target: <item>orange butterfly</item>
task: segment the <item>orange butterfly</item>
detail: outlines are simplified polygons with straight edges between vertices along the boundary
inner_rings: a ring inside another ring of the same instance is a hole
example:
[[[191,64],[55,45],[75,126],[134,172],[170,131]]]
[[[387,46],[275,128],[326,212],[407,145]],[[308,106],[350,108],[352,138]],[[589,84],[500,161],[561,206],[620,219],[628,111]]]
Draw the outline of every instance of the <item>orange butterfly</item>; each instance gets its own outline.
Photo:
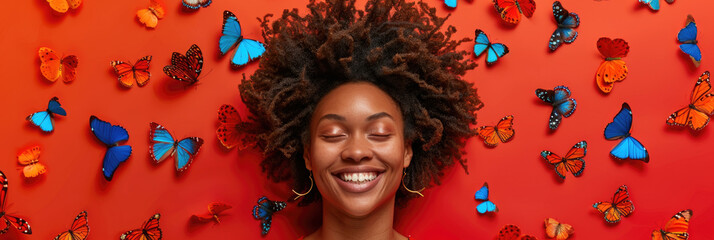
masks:
[[[81,5],[82,1],[83,0],[47,0],[47,1],[52,9],[59,13],[63,13],[67,12],[69,8],[76,9]]]
[[[48,80],[54,82],[61,77],[64,77],[64,82],[73,82],[76,78],[76,69],[78,65],[78,58],[73,55],[66,56],[61,59],[52,49],[45,47],[41,47],[38,52],[41,62],[40,69],[43,76]]]
[[[622,185],[615,193],[611,202],[602,202],[596,203],[592,206],[602,213],[604,213],[604,218],[607,222],[612,223],[616,223],[620,221],[623,216],[627,216],[632,213],[635,209],[633,203],[629,198],[628,190],[626,185]]]
[[[499,233],[496,239],[499,240],[536,240],[538,239],[534,237],[529,235],[521,235],[521,231],[517,226],[513,225],[505,225],[499,232]]]
[[[575,144],[567,153],[564,158],[558,155],[546,150],[541,152],[541,156],[549,163],[552,164],[558,176],[565,180],[565,173],[569,171],[576,177],[582,174],[585,168],[585,162],[583,158],[586,156],[587,150],[587,145],[586,141],[582,141]]]
[[[60,234],[53,239],[55,240],[85,240],[89,233],[89,228],[87,215],[87,211],[81,211],[75,219],[70,229]]]
[[[247,136],[242,133],[246,127],[246,123],[243,122],[237,110],[233,106],[224,104],[220,108],[218,112],[218,118],[220,125],[216,132],[218,138],[223,146],[229,149],[238,146],[240,150],[250,147],[254,141],[249,141],[250,134]]]
[[[546,219],[545,220],[545,227],[546,235],[550,238],[554,238],[558,240],[564,240],[574,233],[574,230],[572,226],[568,224],[558,222],[558,221],[552,218],[548,218]]]
[[[513,128],[512,129],[514,116],[510,115],[503,118],[495,126],[481,126],[478,130],[478,135],[484,139],[484,143],[491,147],[494,147],[498,145],[499,141],[504,143],[510,140],[514,136],[515,132]]]
[[[624,39],[617,39],[611,40],[610,38],[602,37],[597,41],[597,47],[600,53],[605,57],[605,61],[601,63],[597,71],[596,78],[596,82],[601,91],[608,94],[612,89],[615,82],[624,80],[628,74],[628,70],[626,64],[622,58],[628,54],[629,50],[629,45]]]
[[[137,61],[136,64],[126,63],[122,61],[113,61],[109,63],[114,69],[118,77],[120,84],[125,87],[131,87],[136,80],[139,87],[143,86],[148,83],[152,73],[149,72],[149,66],[152,56],[145,56]]]
[[[656,230],[652,232],[652,240],[687,240],[689,236],[688,232],[689,222],[693,213],[693,210],[683,210],[672,217],[666,224],[664,229]]]
[[[157,0],[150,0],[149,7],[145,9],[141,9],[137,11],[137,16],[140,22],[146,25],[146,27],[153,28],[157,27],[158,20],[163,18],[165,15],[165,11],[163,5]]]
[[[24,164],[23,173],[26,178],[36,177],[46,172],[46,168],[44,164],[39,163],[39,157],[41,152],[39,146],[34,146],[24,151],[18,155],[18,161],[22,166]]]
[[[666,121],[667,125],[682,126],[688,126],[694,130],[700,130],[706,126],[710,120],[710,115],[714,114],[714,93],[710,92],[712,87],[710,81],[710,73],[707,71],[701,75],[696,83],[691,96],[689,105],[677,111],[669,116]]]
[[[193,222],[204,223],[212,221],[215,221],[216,223],[220,223],[220,220],[218,216],[220,213],[233,207],[229,205],[224,203],[214,202],[215,203],[210,203],[208,206],[208,210],[209,214],[207,215],[202,215],[200,216],[196,215],[192,215],[190,219],[192,223]]]

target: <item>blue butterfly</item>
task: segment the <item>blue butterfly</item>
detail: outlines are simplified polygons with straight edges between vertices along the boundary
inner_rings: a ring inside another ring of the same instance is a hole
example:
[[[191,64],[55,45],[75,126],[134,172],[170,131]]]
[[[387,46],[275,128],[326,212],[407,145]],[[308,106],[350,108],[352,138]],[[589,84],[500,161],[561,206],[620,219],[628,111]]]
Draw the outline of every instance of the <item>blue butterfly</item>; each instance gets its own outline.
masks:
[[[170,156],[174,156],[176,171],[181,172],[187,169],[193,161],[193,159],[200,149],[203,143],[203,139],[196,137],[188,137],[178,141],[174,139],[168,131],[161,125],[152,121],[150,124],[150,139],[151,143],[149,149],[150,154],[155,163],[159,163]]]
[[[212,0],[182,0],[182,3],[184,7],[191,9],[198,9],[201,7],[208,7],[212,2]]]
[[[106,145],[107,149],[103,161],[103,165],[102,169],[104,176],[107,181],[111,181],[115,171],[121,163],[125,162],[128,159],[132,152],[131,146],[127,145],[119,145],[119,142],[127,141],[129,137],[127,130],[120,126],[111,124],[105,121],[99,119],[95,116],[90,116],[90,129],[96,138]]]
[[[610,155],[619,159],[629,159],[640,160],[645,162],[649,162],[649,156],[647,150],[641,143],[631,136],[630,132],[633,118],[631,109],[627,103],[623,103],[620,112],[614,117],[613,121],[607,125],[604,131],[604,137],[608,140],[624,139],[610,151]]]
[[[684,53],[688,54],[694,63],[696,67],[699,67],[700,63],[702,57],[700,48],[698,47],[697,34],[697,27],[692,15],[688,15],[686,23],[684,28],[680,30],[677,36],[678,41],[681,43],[680,48]]]
[[[568,43],[572,43],[578,37],[578,32],[573,29],[579,26],[580,22],[579,16],[575,13],[568,12],[562,5],[558,0],[553,3],[553,14],[557,24],[557,28],[556,29],[551,36],[549,42],[549,49],[554,52],[563,42]]]
[[[543,101],[547,103],[550,103],[553,107],[549,120],[549,127],[553,130],[557,129],[563,117],[568,117],[573,114],[577,106],[577,102],[571,98],[571,92],[567,87],[563,86],[557,86],[553,90],[537,89],[535,92],[538,97]]]
[[[261,221],[262,235],[266,235],[271,227],[272,217],[274,213],[280,211],[286,207],[286,203],[281,201],[270,201],[267,197],[263,196],[257,201],[258,205],[254,206],[253,210],[253,214],[254,218]]]
[[[660,8],[660,0],[638,0],[639,2],[649,6],[652,10],[658,11]]]
[[[40,127],[41,130],[45,132],[51,132],[54,130],[53,123],[53,116],[56,114],[66,116],[66,112],[61,106],[59,102],[57,97],[53,97],[48,104],[48,108],[44,111],[37,112],[30,115],[25,119],[36,126]]]
[[[446,5],[451,8],[456,8],[457,6],[457,0],[444,0],[445,5]]]
[[[229,11],[224,11],[223,18],[223,26],[222,35],[219,40],[219,46],[221,55],[225,55],[230,49],[236,45],[238,45],[237,49],[231,61],[232,67],[239,67],[246,64],[250,61],[260,57],[265,51],[263,44],[255,40],[243,38],[240,24],[235,15]]]
[[[488,50],[488,55],[486,61],[487,65],[493,64],[500,58],[506,55],[509,51],[507,46],[503,44],[499,43],[491,43],[488,38],[486,34],[480,29],[476,29],[475,32],[476,37],[475,41],[474,52],[477,58],[485,51]]]
[[[494,203],[488,200],[489,195],[489,191],[488,184],[485,182],[483,186],[475,193],[475,199],[477,200],[481,200],[485,201],[481,203],[477,206],[477,211],[481,214],[483,214],[489,212],[498,212],[498,209]]]

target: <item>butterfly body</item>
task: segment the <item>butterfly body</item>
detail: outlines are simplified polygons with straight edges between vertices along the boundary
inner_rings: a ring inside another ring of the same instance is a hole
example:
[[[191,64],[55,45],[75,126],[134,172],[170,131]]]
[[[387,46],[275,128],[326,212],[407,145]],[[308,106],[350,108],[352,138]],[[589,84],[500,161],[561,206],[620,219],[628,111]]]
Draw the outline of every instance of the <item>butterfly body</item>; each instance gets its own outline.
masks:
[[[626,185],[621,185],[618,189],[610,202],[598,202],[592,206],[600,212],[604,214],[604,218],[606,222],[611,223],[616,223],[620,221],[622,217],[627,216],[632,213],[635,209],[633,203],[630,199],[628,189]]]
[[[41,152],[39,146],[34,146],[24,151],[18,155],[18,162],[22,165],[24,165],[23,170],[23,175],[28,178],[36,177],[46,172],[46,165],[39,163],[39,157]]]
[[[173,52],[171,60],[171,65],[164,66],[163,70],[166,75],[174,79],[187,84],[192,85],[198,82],[198,78],[201,73],[203,65],[203,56],[199,47],[195,44],[193,44],[186,53],[186,55],[177,52]]]
[[[493,0],[494,7],[500,16],[502,20],[508,23],[513,24],[518,24],[521,19],[521,15],[531,18],[535,11],[536,5],[534,0]]]
[[[0,172],[0,228],[0,235],[6,233],[11,227],[19,231],[24,234],[32,234],[31,228],[28,222],[21,218],[7,214],[5,208],[5,206],[8,188],[8,179],[6,175],[1,171]]]
[[[272,217],[274,213],[280,211],[286,207],[286,203],[281,201],[270,201],[267,197],[263,196],[257,200],[258,205],[254,206],[253,210],[253,214],[254,218],[261,221],[261,230],[262,235],[266,235],[269,231],[271,227]]]
[[[652,240],[687,240],[689,236],[688,232],[689,222],[694,211],[688,209],[679,212],[672,217],[666,224],[664,229],[656,230],[652,232]]]
[[[222,35],[219,40],[219,48],[221,55],[225,55],[232,48],[237,45],[236,51],[231,61],[231,65],[234,67],[239,67],[244,65],[251,61],[256,59],[261,56],[266,50],[263,44],[255,40],[244,38],[242,34],[242,29],[236,15],[229,11],[224,11],[223,18]]]
[[[678,32],[677,39],[680,43],[680,50],[689,56],[692,60],[695,66],[695,67],[699,67],[701,61],[702,55],[701,50],[698,45],[697,37],[698,31],[697,27],[692,15],[688,15],[686,20],[685,27]]]
[[[564,43],[570,43],[574,42],[578,35],[578,32],[573,29],[578,27],[580,23],[580,18],[576,13],[568,12],[558,0],[553,3],[553,13],[555,20],[557,24],[557,28],[550,37],[548,46],[551,51],[554,51],[558,48]]]
[[[122,240],[162,240],[162,230],[159,225],[160,214],[157,213],[151,217],[148,221],[144,223],[140,229],[136,229],[128,231],[121,235],[120,238]]]
[[[561,157],[549,151],[542,151],[541,156],[549,163],[554,166],[554,168],[558,176],[565,180],[565,173],[569,171],[575,176],[580,176],[585,168],[585,162],[583,158],[585,157],[587,150],[587,145],[586,141],[582,141],[575,144],[568,152],[565,157]]]
[[[109,64],[114,68],[115,72],[118,76],[118,79],[121,85],[125,87],[131,87],[135,81],[140,87],[146,85],[150,79],[151,75],[149,71],[149,66],[152,56],[145,56],[137,61],[134,65],[121,61],[113,61]]]
[[[614,117],[612,122],[607,125],[604,132],[605,138],[608,140],[613,140],[622,139],[619,144],[618,144],[611,150],[610,155],[618,159],[631,159],[649,162],[649,155],[647,150],[638,140],[631,136],[631,130],[633,118],[632,112],[630,107],[627,103],[623,103],[622,107],[619,113]]]
[[[76,78],[76,69],[78,66],[78,58],[74,55],[69,55],[64,57],[60,57],[55,51],[49,48],[45,47],[41,47],[38,52],[41,62],[40,69],[43,76],[49,81],[54,82],[59,79],[62,78],[65,83],[73,82]]]
[[[82,210],[74,220],[72,225],[70,229],[60,234],[53,239],[55,240],[85,240],[87,237],[90,231],[88,223],[87,212]]]
[[[149,151],[152,159],[157,164],[169,157],[175,157],[175,163],[176,171],[181,172],[187,170],[203,143],[203,139],[196,137],[189,137],[179,140],[174,139],[167,129],[158,123],[152,122],[150,125],[150,140],[151,142]]]
[[[543,101],[552,105],[553,109],[550,116],[549,121],[549,128],[553,130],[557,129],[563,117],[567,117],[571,116],[574,112],[577,106],[577,102],[571,97],[571,92],[567,87],[563,86],[558,86],[553,89],[554,90],[538,89],[535,91],[536,95]]]
[[[491,65],[495,63],[499,59],[509,53],[509,50],[507,46],[501,43],[491,43],[486,34],[482,30],[478,29],[475,32],[475,41],[474,52],[477,58],[478,57],[485,52],[488,52],[486,60],[487,65]]]
[[[120,164],[126,161],[130,156],[132,152],[131,146],[127,145],[119,145],[119,143],[127,141],[129,139],[129,135],[126,129],[118,125],[113,125],[94,116],[90,116],[90,129],[96,138],[102,142],[107,148],[107,150],[103,158],[102,171],[106,180],[110,182],[113,177],[114,173]]]
[[[485,184],[475,193],[475,198],[474,199],[484,201],[478,205],[477,206],[477,212],[481,214],[483,214],[491,212],[498,212],[498,208],[497,207],[494,203],[489,200],[489,191],[490,191],[487,183],[483,183]]]
[[[141,23],[150,28],[154,28],[158,25],[158,20],[163,18],[165,15],[165,11],[162,3],[157,0],[151,0],[148,8],[137,10],[137,17]]]
[[[65,110],[61,106],[57,97],[53,97],[49,102],[46,110],[34,113],[28,116],[26,119],[28,121],[32,124],[38,127],[45,132],[52,132],[54,129],[54,116],[57,115],[66,116],[67,114]]]
[[[212,0],[182,0],[182,5],[187,8],[192,9],[198,9],[202,7],[208,7],[212,2]]]

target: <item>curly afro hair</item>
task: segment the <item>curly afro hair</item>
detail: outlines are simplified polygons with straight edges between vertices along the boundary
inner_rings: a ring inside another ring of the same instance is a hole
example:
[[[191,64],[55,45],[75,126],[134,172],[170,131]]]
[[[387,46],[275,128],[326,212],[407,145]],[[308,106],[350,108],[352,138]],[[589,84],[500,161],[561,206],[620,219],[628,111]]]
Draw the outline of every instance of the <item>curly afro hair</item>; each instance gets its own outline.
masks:
[[[350,82],[369,82],[389,94],[398,105],[405,119],[405,141],[411,144],[414,155],[403,182],[413,190],[439,183],[443,170],[457,162],[467,169],[461,150],[467,139],[476,133],[470,126],[476,124],[476,111],[483,106],[473,85],[461,79],[465,72],[476,67],[466,51],[456,51],[460,44],[472,40],[468,38],[455,40],[451,38],[456,29],[451,25],[442,30],[446,18],[436,17],[436,10],[423,3],[409,3],[402,0],[368,0],[364,10],[356,10],[354,0],[330,0],[318,2],[311,0],[307,6],[309,14],[300,17],[297,9],[283,11],[282,16],[270,24],[269,15],[260,20],[267,48],[255,73],[239,85],[241,97],[252,115],[242,128],[247,135],[247,141],[263,151],[262,170],[268,174],[268,178],[277,182],[289,180],[296,191],[303,192],[312,187],[303,158],[303,146],[309,143],[309,124],[312,113],[320,99],[337,86]],[[314,188],[311,193],[301,199],[299,205],[305,205],[321,198]],[[399,202],[413,196],[400,187],[396,197]]]

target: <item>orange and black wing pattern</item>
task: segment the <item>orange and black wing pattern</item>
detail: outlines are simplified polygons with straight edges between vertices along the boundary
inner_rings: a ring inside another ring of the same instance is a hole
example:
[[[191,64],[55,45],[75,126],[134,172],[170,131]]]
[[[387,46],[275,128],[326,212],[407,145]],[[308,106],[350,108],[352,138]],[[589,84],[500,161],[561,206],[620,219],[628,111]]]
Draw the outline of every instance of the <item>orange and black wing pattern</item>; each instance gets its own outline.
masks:
[[[700,130],[706,126],[710,121],[710,117],[714,112],[714,93],[711,92],[710,73],[707,71],[700,76],[696,83],[691,96],[689,105],[673,113],[667,118],[666,122],[668,125],[679,126],[687,126],[696,131]]]
[[[515,131],[513,128],[513,124],[514,116],[510,115],[503,118],[494,126],[481,126],[477,132],[479,136],[483,139],[485,144],[490,147],[494,147],[501,143],[509,142],[514,135]]]
[[[623,216],[627,216],[632,213],[635,209],[633,203],[630,199],[628,189],[626,185],[622,185],[616,192],[611,202],[602,202],[596,203],[592,206],[605,215],[604,218],[608,223],[616,223],[620,221]]]
[[[652,232],[652,240],[687,240],[689,236],[688,232],[689,222],[693,213],[693,210],[683,210],[673,216],[666,224],[664,229],[656,230]]]

